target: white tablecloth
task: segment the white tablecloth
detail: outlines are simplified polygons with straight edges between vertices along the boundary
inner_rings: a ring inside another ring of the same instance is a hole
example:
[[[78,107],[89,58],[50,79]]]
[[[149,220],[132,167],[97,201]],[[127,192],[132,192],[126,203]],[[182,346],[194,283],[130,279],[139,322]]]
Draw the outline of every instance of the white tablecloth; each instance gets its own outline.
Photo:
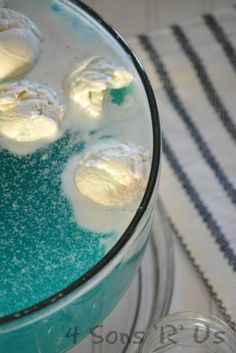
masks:
[[[163,161],[161,179],[160,194],[178,240],[221,313],[231,327],[236,330],[236,9],[231,7],[214,14],[208,14],[190,21],[161,30],[131,38],[129,42],[141,59],[152,83],[157,100],[163,131]]]

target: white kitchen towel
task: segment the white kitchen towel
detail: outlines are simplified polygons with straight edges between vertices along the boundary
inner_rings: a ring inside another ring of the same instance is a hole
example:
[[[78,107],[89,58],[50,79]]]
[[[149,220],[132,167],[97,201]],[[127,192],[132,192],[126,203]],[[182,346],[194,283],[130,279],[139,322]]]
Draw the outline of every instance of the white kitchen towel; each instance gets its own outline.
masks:
[[[146,34],[142,34],[128,40],[142,61],[152,84],[156,96],[163,132],[163,158],[160,191],[162,200],[175,233],[220,308],[225,320],[236,330],[236,8],[230,7],[213,14],[208,14],[190,21]]]

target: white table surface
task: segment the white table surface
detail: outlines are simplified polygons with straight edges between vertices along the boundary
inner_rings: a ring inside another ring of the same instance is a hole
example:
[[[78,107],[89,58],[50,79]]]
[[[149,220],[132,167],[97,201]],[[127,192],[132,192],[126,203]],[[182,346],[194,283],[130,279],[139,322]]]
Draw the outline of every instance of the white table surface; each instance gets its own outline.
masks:
[[[198,275],[192,264],[185,253],[178,241],[175,238],[175,277],[173,295],[170,309],[170,313],[184,311],[194,311],[206,313],[216,316],[221,317],[218,309],[211,297],[201,278]]]

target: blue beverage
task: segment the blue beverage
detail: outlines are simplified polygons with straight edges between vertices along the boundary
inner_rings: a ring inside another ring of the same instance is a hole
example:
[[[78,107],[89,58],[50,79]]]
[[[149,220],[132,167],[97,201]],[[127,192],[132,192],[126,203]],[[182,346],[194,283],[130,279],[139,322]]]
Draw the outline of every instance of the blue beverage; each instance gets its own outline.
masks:
[[[1,233],[0,240],[1,258],[0,275],[1,279],[0,288],[0,316],[8,315],[30,306],[58,292],[80,277],[104,256],[106,249],[101,240],[114,237],[111,233],[99,233],[80,227],[74,217],[72,206],[63,192],[61,185],[61,176],[66,163],[70,157],[81,152],[84,147],[84,142],[73,144],[73,135],[68,131],[58,140],[52,144],[33,153],[25,156],[16,155],[2,148],[0,150],[0,163],[1,167],[0,182],[0,193],[1,197],[0,212],[0,225]]]
[[[159,123],[155,104],[150,86],[137,60],[115,40],[104,27],[85,11],[66,0],[20,0],[8,0],[8,6],[29,16],[43,31],[43,48],[40,58],[27,78],[52,87],[57,93],[66,108],[65,120],[70,120],[72,112],[67,108],[68,104],[67,97],[63,88],[65,79],[84,58],[98,55],[109,58],[110,61],[127,68],[134,76],[134,87],[118,91],[110,90],[110,100],[100,120],[87,121],[86,116],[80,113],[80,127],[76,130],[68,126],[57,140],[42,146],[29,154],[13,153],[0,144],[0,194],[1,198],[0,211],[0,353],[63,353],[78,342],[111,311],[127,289],[135,274],[142,257],[149,234],[152,218],[152,211],[156,198],[156,179],[159,167],[160,147]],[[80,224],[75,216],[73,206],[63,186],[63,174],[69,162],[75,156],[82,155],[87,147],[108,139],[114,139],[126,144],[131,143],[144,146],[146,150],[153,151],[153,139],[155,139],[156,156],[153,163],[152,177],[149,183],[149,191],[143,204],[124,217],[115,218],[114,226],[109,229],[104,222],[104,232],[100,224],[99,230],[94,228],[95,214],[83,214],[85,221]],[[137,209],[136,218],[127,232],[123,235]],[[124,104],[126,95],[133,99],[130,105]],[[76,339],[72,340],[74,332]]]

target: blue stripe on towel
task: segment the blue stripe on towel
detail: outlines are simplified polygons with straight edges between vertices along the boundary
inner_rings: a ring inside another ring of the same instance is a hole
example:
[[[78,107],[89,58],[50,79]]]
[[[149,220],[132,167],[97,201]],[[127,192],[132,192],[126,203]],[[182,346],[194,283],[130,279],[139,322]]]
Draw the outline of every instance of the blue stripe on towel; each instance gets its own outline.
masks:
[[[208,74],[200,58],[195,49],[194,49],[181,26],[175,25],[171,27],[174,35],[177,41],[181,47],[183,51],[192,64],[194,70],[210,103],[213,108],[227,131],[232,138],[235,143],[236,141],[236,126],[234,122],[224,105],[215,89],[213,84],[210,79]]]
[[[233,46],[230,42],[220,25],[214,16],[210,14],[205,14],[203,17],[205,23],[210,30],[214,36],[215,38],[221,46],[223,50],[223,51],[231,64],[235,72],[236,72],[236,52]]]
[[[185,190],[190,199],[194,206],[197,210],[203,221],[209,230],[211,234],[223,255],[227,259],[230,266],[236,271],[236,255],[234,252],[220,227],[210,211],[202,200],[200,196],[192,184],[190,180],[180,164],[166,139],[163,134],[163,150],[174,172],[182,186]]]
[[[178,231],[175,225],[167,214],[167,218],[171,228],[179,242],[195,269],[198,275],[201,279],[208,290],[212,298],[215,302],[220,310],[222,315],[224,319],[233,330],[236,330],[236,324],[232,319],[231,315],[228,314],[226,309],[223,304],[223,302],[218,296],[213,287],[198,264],[197,264],[195,259],[185,243],[181,235]]]
[[[170,101],[186,126],[197,146],[200,152],[207,163],[211,168],[219,182],[222,187],[234,205],[236,205],[236,190],[233,185],[229,180],[219,163],[214,156],[201,134],[191,118],[177,94],[176,90],[164,65],[160,58],[159,54],[152,44],[148,36],[146,35],[139,35],[138,37],[140,42],[143,47],[148,53],[153,64],[163,84],[163,86]]]

